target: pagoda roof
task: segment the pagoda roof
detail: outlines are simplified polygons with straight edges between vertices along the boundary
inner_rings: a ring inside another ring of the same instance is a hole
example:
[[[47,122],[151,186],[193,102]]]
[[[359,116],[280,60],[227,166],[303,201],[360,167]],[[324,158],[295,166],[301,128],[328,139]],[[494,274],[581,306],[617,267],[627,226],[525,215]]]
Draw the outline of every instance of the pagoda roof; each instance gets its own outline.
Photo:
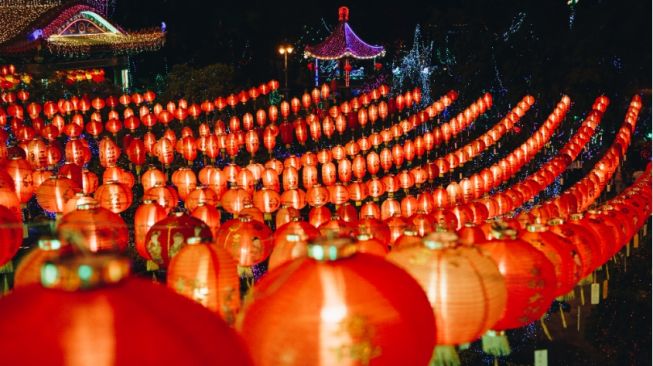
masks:
[[[97,52],[109,52],[115,54],[129,54],[161,48],[165,40],[165,32],[161,29],[128,32],[108,20],[102,8],[98,6],[103,1],[47,1],[30,1],[11,0],[6,2],[0,2],[0,24],[7,25],[0,30],[0,54],[15,54],[28,53],[44,45],[53,54],[61,56],[78,57]]]
[[[363,41],[352,29],[348,23],[349,15],[349,9],[343,6],[339,10],[339,23],[331,34],[322,42],[316,45],[310,45],[305,47],[304,56],[308,57],[327,60],[339,59],[345,57],[350,57],[360,59],[368,59],[385,55],[385,50],[383,46],[374,45],[370,45]]]

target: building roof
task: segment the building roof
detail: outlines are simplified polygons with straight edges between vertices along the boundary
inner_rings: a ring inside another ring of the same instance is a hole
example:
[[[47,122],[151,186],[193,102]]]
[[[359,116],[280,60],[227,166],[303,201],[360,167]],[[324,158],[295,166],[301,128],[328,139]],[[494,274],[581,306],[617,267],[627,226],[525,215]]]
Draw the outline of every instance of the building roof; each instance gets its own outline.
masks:
[[[46,48],[52,54],[69,57],[82,57],[97,52],[107,52],[115,54],[129,54],[159,49],[165,41],[165,32],[161,29],[129,32],[114,24],[105,17],[104,5],[106,0],[67,1],[61,2],[48,0],[40,2],[36,1],[8,0],[0,4],[0,23],[8,25],[0,30],[0,54],[15,54],[28,53],[38,48]]]
[[[331,34],[322,42],[316,45],[310,46],[306,46],[304,56],[314,58],[331,60],[346,57],[351,57],[359,59],[367,59],[382,56],[386,53],[383,46],[369,45],[357,36],[348,23],[349,15],[349,11],[347,7],[340,7],[339,12],[339,23]]]

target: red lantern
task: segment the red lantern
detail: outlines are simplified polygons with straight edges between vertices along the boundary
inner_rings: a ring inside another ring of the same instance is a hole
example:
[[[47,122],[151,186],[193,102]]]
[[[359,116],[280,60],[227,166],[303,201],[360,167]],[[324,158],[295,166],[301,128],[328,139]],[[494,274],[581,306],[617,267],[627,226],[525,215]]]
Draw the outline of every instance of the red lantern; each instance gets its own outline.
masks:
[[[202,243],[200,238],[193,237],[188,239],[188,244],[171,260],[168,270],[167,281],[168,287],[179,294],[188,298],[219,314],[227,323],[232,324],[240,307],[239,280],[235,262],[225,250],[217,246]]]
[[[555,270],[544,254],[522,240],[515,239],[514,231],[500,230],[492,233],[494,240],[478,243],[481,249],[491,257],[497,264],[499,269],[505,280],[507,295],[506,307],[502,317],[492,328],[497,331],[522,327],[540,318],[548,309],[553,299],[556,285]]]
[[[273,241],[272,232],[266,225],[261,222],[253,220],[248,216],[240,216],[236,222],[232,225],[228,226],[226,224],[222,226],[215,241],[216,245],[223,246],[231,255],[238,264],[239,267],[250,267],[263,261],[269,256],[272,250]]]
[[[44,273],[50,273],[42,279],[43,286],[33,285],[26,287],[5,298],[0,305],[0,311],[10,317],[10,321],[3,321],[0,325],[0,333],[13,332],[17,336],[3,356],[7,364],[42,364],[58,360],[73,360],[88,364],[100,364],[108,362],[122,365],[147,363],[202,364],[249,365],[248,355],[237,335],[222,320],[196,304],[150,281],[133,278],[129,279],[129,264],[127,260],[108,255],[93,256],[67,257],[50,262],[43,267]],[[84,343],[79,341],[79,329],[93,329],[93,341]],[[178,341],[180,332],[186,334],[186,345],[169,346]],[[180,323],[174,326],[160,323],[160,319],[177,319]],[[34,341],[38,344],[52,344],[37,352],[33,352]],[[143,302],[151,302],[148,312],[141,312]],[[42,324],[48,320],[52,322],[47,331],[43,330]],[[56,309],[60,310],[49,315],[47,309]],[[59,339],[54,344],[51,339]]]
[[[388,260],[402,267],[418,281],[427,295],[432,307],[437,325],[436,342],[437,346],[452,346],[476,340],[488,330],[502,317],[507,299],[506,285],[494,261],[488,257],[477,247],[459,245],[455,234],[448,232],[432,234],[423,239],[423,245],[398,248],[388,255]],[[480,290],[484,295],[478,296]]]
[[[353,363],[387,365],[428,363],[433,349],[434,325],[432,313],[422,290],[406,273],[382,259],[368,254],[352,254],[356,247],[345,239],[338,239],[323,243],[313,244],[308,247],[308,258],[300,259],[272,271],[254,287],[253,300],[246,304],[243,320],[239,324],[241,333],[248,344],[255,363],[261,365],[272,365],[288,355],[292,355],[289,365]],[[316,329],[320,330],[320,337],[305,337],[300,339],[290,335],[305,334]],[[294,316],[284,317],[286,321],[281,323],[277,322],[281,313],[291,310]],[[273,323],[278,328],[274,335],[266,331]],[[360,348],[367,350],[361,353],[353,350]],[[405,353],[409,347],[412,351]]]
[[[77,207],[77,209],[66,214],[62,217],[57,227],[58,237],[64,245],[68,244],[83,248],[91,252],[110,251],[124,251],[127,247],[129,236],[128,229],[125,223],[120,216],[102,207],[92,204],[84,204]]]

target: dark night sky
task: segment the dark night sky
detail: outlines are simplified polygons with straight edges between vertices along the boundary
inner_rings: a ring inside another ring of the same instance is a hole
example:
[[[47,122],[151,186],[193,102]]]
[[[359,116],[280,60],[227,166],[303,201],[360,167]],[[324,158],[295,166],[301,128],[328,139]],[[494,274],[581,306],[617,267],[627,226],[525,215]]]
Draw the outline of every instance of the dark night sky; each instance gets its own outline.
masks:
[[[275,52],[277,44],[285,40],[296,43],[305,25],[320,28],[322,19],[331,26],[337,21],[337,9],[339,5],[349,5],[351,14],[350,24],[362,38],[370,43],[381,43],[391,50],[401,41],[411,44],[415,24],[427,25],[428,34],[434,39],[451,29],[463,25],[479,37],[487,36],[487,32],[499,34],[505,31],[519,12],[525,12],[528,25],[523,32],[532,32],[536,44],[522,45],[522,50],[533,47],[532,68],[544,67],[563,70],[551,77],[565,78],[564,71],[585,62],[592,64],[617,59],[620,63],[620,76],[638,79],[638,87],[651,87],[651,1],[639,0],[581,0],[576,7],[576,16],[573,30],[569,31],[568,22],[570,11],[564,0],[526,1],[522,0],[404,1],[389,2],[361,0],[347,2],[319,1],[251,1],[145,0],[131,1],[117,0],[113,18],[127,29],[157,26],[165,20],[168,31],[167,43],[163,50],[136,60],[142,74],[162,72],[165,64],[169,67],[177,63],[188,63],[197,66],[218,62],[230,63],[236,66],[244,80],[257,82],[279,76],[280,58]],[[510,58],[510,52],[520,52],[511,48],[502,51],[501,57]],[[610,73],[606,65],[595,73]],[[478,52],[486,52],[483,45],[477,46]]]

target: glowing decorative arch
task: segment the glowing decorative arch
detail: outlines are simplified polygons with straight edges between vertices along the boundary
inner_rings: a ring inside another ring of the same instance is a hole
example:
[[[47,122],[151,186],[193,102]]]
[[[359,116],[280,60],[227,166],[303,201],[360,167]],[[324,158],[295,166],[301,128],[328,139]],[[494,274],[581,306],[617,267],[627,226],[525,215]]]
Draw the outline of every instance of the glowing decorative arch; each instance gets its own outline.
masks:
[[[123,33],[102,16],[92,11],[84,10],[69,18],[63,27],[61,27],[56,31],[56,35],[61,36],[71,36],[79,34],[86,34],[86,32],[80,32],[75,28],[80,27],[86,27],[85,29],[89,30],[89,33],[97,34],[101,33],[120,34]]]

